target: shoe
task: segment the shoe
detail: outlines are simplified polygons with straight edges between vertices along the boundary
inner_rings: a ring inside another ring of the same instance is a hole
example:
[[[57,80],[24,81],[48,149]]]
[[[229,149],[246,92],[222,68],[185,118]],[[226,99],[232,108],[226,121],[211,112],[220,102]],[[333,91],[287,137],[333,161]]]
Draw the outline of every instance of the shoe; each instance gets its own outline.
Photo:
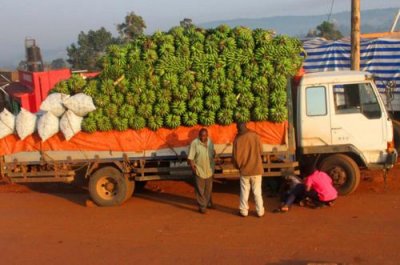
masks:
[[[327,203],[327,206],[332,207],[336,204],[335,203],[334,201],[331,201]]]
[[[239,214],[238,212],[239,216],[243,217],[247,217],[248,215],[248,213],[246,214],[240,211],[239,210]]]
[[[213,204],[209,204],[207,208],[210,209],[216,209],[215,205]]]
[[[260,214],[258,213],[257,212],[257,217],[261,218],[262,217],[266,214],[264,213]]]
[[[202,214],[206,214],[207,210],[206,212],[206,209],[202,208],[199,208],[199,212]]]

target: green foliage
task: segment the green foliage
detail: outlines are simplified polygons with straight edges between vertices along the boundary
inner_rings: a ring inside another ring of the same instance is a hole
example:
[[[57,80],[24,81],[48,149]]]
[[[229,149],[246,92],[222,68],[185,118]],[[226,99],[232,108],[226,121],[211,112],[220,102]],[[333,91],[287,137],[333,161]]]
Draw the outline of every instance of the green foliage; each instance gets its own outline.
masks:
[[[337,27],[334,23],[327,21],[323,21],[321,24],[316,27],[316,29],[310,30],[307,35],[307,37],[322,37],[329,40],[337,40],[343,38],[343,36],[341,32],[337,29]]]
[[[90,30],[86,33],[82,31],[79,33],[77,42],[70,45],[67,49],[67,53],[68,57],[67,62],[71,65],[73,69],[85,69],[95,71],[101,70],[99,61],[101,56],[105,51],[107,46],[118,41],[112,37],[112,34],[102,27],[98,30]]]
[[[67,62],[62,58],[56,58],[58,59],[54,59],[51,63],[51,65],[50,65],[52,70],[67,68]]]
[[[146,29],[146,25],[145,22],[141,16],[137,15],[133,12],[131,12],[127,14],[123,23],[117,25],[117,29],[120,34],[122,39],[125,41],[131,41],[136,39],[143,35],[144,30]]]

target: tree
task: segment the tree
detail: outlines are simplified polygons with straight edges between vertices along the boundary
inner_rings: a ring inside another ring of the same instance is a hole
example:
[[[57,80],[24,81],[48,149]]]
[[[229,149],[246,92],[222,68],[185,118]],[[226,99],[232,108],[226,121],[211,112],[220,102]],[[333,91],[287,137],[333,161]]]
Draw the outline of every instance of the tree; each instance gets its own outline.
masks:
[[[143,35],[145,28],[146,30],[146,25],[142,17],[135,14],[134,12],[130,12],[125,18],[125,21],[122,23],[117,25],[117,29],[120,35],[122,40],[126,42],[132,40],[133,40],[142,35]]]
[[[51,69],[60,69],[67,68],[67,64],[65,60],[62,58],[57,58],[52,61],[50,65]]]
[[[321,24],[316,27],[316,29],[313,29],[308,32],[307,37],[322,37],[326,39],[333,40],[341,39],[343,37],[342,33],[338,30],[335,24],[328,21],[323,21]]]
[[[81,31],[78,36],[78,40],[76,44],[74,43],[67,47],[67,51],[68,57],[67,62],[71,65],[73,69],[99,70],[99,66],[98,62],[99,58],[103,55],[108,45],[118,42],[118,39],[113,38],[112,34],[103,27],[98,30],[89,30],[88,33]]]
[[[192,19],[188,18],[184,18],[181,22],[180,20],[180,26],[186,29],[191,27],[195,25],[192,23]]]
[[[17,70],[26,71],[27,69],[27,62],[25,60],[21,60],[18,65],[17,68]]]

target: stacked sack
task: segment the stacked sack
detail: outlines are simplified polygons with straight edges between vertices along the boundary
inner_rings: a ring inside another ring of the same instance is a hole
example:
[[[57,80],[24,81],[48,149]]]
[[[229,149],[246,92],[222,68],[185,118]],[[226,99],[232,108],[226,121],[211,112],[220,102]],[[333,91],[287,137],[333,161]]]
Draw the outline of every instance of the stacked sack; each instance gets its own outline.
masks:
[[[61,130],[66,140],[70,140],[74,135],[81,131],[81,126],[83,118],[96,109],[96,108],[91,97],[82,93],[79,93],[73,96],[60,93],[52,93],[43,101],[40,107],[40,112],[34,114],[22,108],[18,115],[16,117],[5,108],[0,114],[0,139],[16,132],[20,139],[23,140],[37,130],[38,134],[43,142],[55,135]]]

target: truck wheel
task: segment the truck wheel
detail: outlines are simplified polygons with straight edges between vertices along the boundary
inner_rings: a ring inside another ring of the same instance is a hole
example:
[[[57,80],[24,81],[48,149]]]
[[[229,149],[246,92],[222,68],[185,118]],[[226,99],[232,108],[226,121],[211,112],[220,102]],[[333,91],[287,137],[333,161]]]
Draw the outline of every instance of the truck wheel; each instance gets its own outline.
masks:
[[[131,198],[134,192],[136,186],[134,181],[130,181],[126,176],[125,179],[126,177],[127,186],[127,190],[126,194],[125,201]]]
[[[360,173],[359,168],[355,161],[349,157],[341,154],[327,156],[320,164],[320,170],[325,172],[332,178],[334,185],[338,191],[340,195],[347,195],[355,191],[359,184],[360,180]]]
[[[393,126],[393,134],[394,146],[398,153],[400,152],[400,123],[397,121],[393,120],[392,122]]]
[[[92,199],[97,205],[102,206],[114,206],[121,205],[127,198],[129,187],[129,181],[119,170],[114,167],[103,167],[95,172],[90,178],[89,183],[89,192]]]

